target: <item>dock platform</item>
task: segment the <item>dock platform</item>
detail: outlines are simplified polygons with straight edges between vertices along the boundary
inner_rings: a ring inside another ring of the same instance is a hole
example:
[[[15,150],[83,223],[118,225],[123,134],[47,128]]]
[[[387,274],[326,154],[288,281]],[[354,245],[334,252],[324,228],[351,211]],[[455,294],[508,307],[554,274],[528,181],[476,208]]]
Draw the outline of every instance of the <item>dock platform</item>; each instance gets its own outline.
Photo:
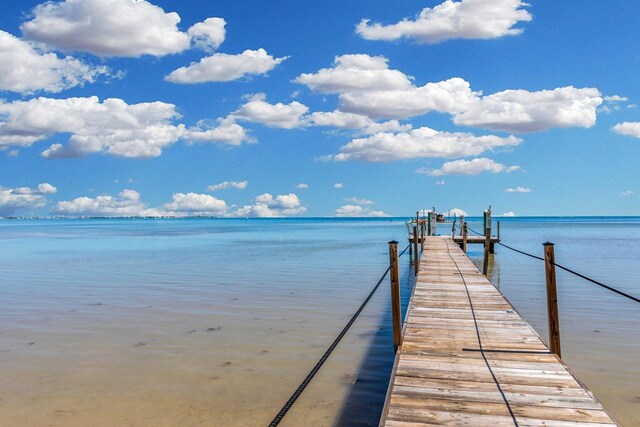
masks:
[[[467,236],[467,244],[485,244],[486,238],[483,236]],[[455,235],[452,240],[458,245],[462,244],[463,240],[463,236]],[[495,236],[491,236],[491,244],[499,243],[500,239]],[[408,239],[410,243],[413,243],[413,236],[409,235]],[[418,239],[418,243],[421,243],[422,238],[419,234]],[[426,240],[431,236],[424,236]],[[437,237],[443,237],[441,236],[434,236]]]
[[[428,236],[406,318],[402,344],[398,350],[380,426],[397,427],[458,426],[511,426],[590,427],[617,425],[587,388],[580,383],[557,356],[551,353],[540,337],[520,316],[503,296],[480,272],[454,241],[449,237]]]

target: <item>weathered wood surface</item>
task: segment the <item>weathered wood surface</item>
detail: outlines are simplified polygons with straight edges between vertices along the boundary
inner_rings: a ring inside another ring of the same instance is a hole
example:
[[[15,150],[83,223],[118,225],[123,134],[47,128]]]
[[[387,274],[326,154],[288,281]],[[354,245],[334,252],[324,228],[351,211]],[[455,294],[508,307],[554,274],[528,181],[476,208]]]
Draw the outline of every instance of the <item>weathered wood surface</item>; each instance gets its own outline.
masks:
[[[492,284],[483,276],[452,239],[441,237],[426,237],[424,251],[416,284],[407,313],[403,344],[398,350],[396,364],[380,425],[392,427],[459,426],[510,426],[585,427],[611,426],[616,424],[590,392],[576,380],[563,363],[549,349]]]

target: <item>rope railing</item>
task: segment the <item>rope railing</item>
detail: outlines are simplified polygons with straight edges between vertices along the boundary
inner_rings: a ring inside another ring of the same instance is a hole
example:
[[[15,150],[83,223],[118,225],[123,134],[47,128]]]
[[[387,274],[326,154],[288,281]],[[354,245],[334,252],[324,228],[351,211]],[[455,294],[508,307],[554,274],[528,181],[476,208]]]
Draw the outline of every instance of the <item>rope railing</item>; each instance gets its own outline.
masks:
[[[552,264],[557,267],[565,271],[590,282],[622,296],[636,302],[640,303],[640,299],[601,282],[591,278],[587,276],[577,272],[570,268],[564,266],[560,264],[553,262]],[[499,245],[513,251],[527,256],[538,260],[545,261],[543,257],[538,256],[512,247],[500,242],[495,243]],[[468,230],[478,235],[482,236],[482,234],[468,227],[467,228]]]
[[[359,315],[363,310],[389,272],[391,267],[388,267],[378,281],[369,294],[342,330],[299,386],[294,392],[269,425],[269,427],[274,427],[279,424],[295,402],[314,377],[348,331]],[[409,245],[397,256],[400,257],[409,249]]]

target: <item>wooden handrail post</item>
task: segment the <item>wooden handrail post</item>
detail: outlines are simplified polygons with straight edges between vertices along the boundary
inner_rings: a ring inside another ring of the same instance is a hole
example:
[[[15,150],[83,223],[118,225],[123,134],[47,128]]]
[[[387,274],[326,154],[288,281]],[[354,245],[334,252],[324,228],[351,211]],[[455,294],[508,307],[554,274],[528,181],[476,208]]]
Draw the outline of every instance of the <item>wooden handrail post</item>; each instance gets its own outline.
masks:
[[[500,238],[500,221],[497,221],[497,239],[499,242]]]
[[[560,335],[559,322],[555,265],[554,244],[550,242],[543,243],[544,248],[545,258],[546,288],[547,298],[548,318],[550,350],[559,357],[561,357]]]
[[[488,266],[489,256],[491,249],[492,244],[491,239],[491,210],[486,211],[484,216],[485,220],[485,239],[484,246],[483,269],[483,275],[488,276]]]
[[[427,214],[427,235],[430,236],[432,235],[432,220],[431,222],[432,215],[432,211],[428,211]]]
[[[400,294],[399,273],[398,250],[398,241],[389,241],[390,277],[391,295],[392,309],[393,337],[394,353],[402,344],[402,326],[401,313]]]
[[[460,236],[464,235],[463,234],[463,226],[465,223],[464,219],[465,217],[466,216],[462,215],[460,217]]]
[[[417,275],[419,270],[419,263],[418,242],[418,231],[417,226],[413,226],[413,235],[414,257],[414,267],[415,275]]]
[[[425,238],[426,230],[426,226],[423,221],[420,225],[420,232],[421,236],[420,240],[421,246],[421,255],[424,251]]]
[[[461,228],[462,230],[462,249],[466,254],[467,248],[467,223],[465,222],[464,221]]]

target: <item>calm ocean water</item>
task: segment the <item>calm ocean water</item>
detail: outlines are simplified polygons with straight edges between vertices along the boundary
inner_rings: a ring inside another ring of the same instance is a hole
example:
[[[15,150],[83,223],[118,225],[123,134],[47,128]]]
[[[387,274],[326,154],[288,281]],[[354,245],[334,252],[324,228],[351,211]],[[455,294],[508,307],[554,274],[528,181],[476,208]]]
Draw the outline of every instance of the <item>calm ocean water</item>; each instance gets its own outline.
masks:
[[[361,303],[388,265],[388,240],[396,239],[406,246],[404,219],[154,219],[2,220],[0,227],[0,426],[262,426],[268,424]],[[568,365],[623,425],[633,426],[640,411],[640,306],[558,270],[560,313],[563,356]],[[364,312],[281,424],[285,426],[377,425],[392,365],[388,280],[384,282]],[[501,218],[501,239],[508,245],[540,255],[544,240],[556,242],[556,261],[635,295],[640,295],[640,218]],[[490,265],[491,279],[540,335],[546,337],[544,264],[500,247]],[[412,285],[406,255],[400,263],[404,304]],[[470,246],[470,257],[481,263],[481,246]],[[470,222],[470,227],[479,230],[483,224]],[[450,224],[438,230],[447,233]]]

